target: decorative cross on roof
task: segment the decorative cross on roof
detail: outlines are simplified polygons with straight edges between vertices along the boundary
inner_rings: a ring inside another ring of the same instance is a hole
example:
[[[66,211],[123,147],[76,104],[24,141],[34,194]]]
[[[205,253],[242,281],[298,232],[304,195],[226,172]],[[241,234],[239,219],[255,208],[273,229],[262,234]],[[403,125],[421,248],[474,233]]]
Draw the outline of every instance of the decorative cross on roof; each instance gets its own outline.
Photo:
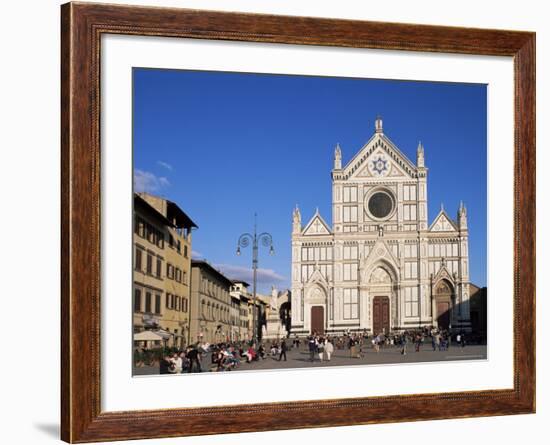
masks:
[[[320,224],[319,220],[316,220],[314,224],[315,230],[316,233],[320,233],[321,229],[320,231]]]

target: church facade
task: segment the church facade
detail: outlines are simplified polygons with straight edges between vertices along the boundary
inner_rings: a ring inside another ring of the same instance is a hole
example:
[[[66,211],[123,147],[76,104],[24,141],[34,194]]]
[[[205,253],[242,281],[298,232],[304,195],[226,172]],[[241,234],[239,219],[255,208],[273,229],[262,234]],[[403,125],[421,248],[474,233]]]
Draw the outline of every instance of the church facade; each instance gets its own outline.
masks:
[[[432,222],[428,222],[427,168],[424,161],[424,147],[419,142],[415,165],[384,135],[382,118],[376,118],[374,135],[344,167],[341,148],[336,145],[332,175],[332,224],[328,224],[318,211],[304,225],[298,207],[293,211],[292,244],[292,297],[291,334],[366,332],[373,334],[397,332],[429,326],[454,330],[470,331],[468,231],[466,207],[460,202],[455,220],[442,208]]]

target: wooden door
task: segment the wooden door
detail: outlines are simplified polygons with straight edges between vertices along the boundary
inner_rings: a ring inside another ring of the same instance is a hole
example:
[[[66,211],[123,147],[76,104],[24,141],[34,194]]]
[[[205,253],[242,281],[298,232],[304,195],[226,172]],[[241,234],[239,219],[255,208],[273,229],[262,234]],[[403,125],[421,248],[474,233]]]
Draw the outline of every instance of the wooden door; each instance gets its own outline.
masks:
[[[449,328],[450,314],[450,303],[447,301],[437,301],[437,320],[439,329],[445,329],[445,330]]]
[[[324,306],[311,306],[311,333],[324,334]]]
[[[382,333],[388,334],[390,331],[390,322],[389,301],[389,297],[385,296],[376,296],[373,300],[373,334],[376,335]]]

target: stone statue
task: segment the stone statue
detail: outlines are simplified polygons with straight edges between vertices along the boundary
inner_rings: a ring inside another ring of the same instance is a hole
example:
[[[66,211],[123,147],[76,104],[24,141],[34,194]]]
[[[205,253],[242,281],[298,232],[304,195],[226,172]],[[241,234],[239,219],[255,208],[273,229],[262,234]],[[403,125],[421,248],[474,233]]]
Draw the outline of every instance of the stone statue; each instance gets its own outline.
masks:
[[[272,289],[271,296],[270,305],[273,310],[277,311],[278,307],[278,303],[277,301],[278,297],[278,293],[277,289],[273,286],[272,285]]]

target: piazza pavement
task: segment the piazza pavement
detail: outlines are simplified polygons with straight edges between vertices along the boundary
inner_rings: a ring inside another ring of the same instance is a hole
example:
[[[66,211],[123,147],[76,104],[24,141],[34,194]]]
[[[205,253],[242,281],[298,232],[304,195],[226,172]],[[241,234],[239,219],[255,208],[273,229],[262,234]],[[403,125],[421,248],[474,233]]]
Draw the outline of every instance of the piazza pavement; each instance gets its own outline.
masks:
[[[485,360],[487,356],[487,345],[467,345],[463,347],[453,344],[446,350],[432,350],[431,343],[424,343],[421,347],[420,352],[415,352],[414,344],[407,344],[407,355],[402,355],[400,346],[391,346],[381,347],[378,353],[370,346],[363,346],[360,358],[351,358],[349,348],[341,349],[335,348],[330,361],[325,360],[320,361],[316,353],[314,362],[310,362],[310,355],[306,345],[303,340],[299,349],[291,346],[292,339],[286,339],[290,349],[287,352],[287,361],[281,361],[268,355],[263,359],[249,363],[243,362],[230,372],[303,368],[317,368],[331,366],[347,366],[418,363],[464,360]],[[153,375],[159,374],[159,367],[144,366],[139,368],[134,367],[134,376]],[[211,363],[210,352],[202,357],[202,371],[209,371],[216,368]]]

